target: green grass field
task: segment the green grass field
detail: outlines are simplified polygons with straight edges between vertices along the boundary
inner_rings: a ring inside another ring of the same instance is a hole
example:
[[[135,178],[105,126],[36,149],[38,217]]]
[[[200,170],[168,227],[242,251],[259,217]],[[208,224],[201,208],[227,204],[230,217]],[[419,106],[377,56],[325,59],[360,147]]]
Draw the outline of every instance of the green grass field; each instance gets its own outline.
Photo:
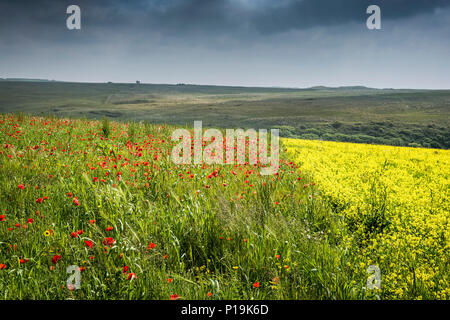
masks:
[[[173,145],[170,136],[176,127],[191,128],[194,120],[202,120],[204,127],[233,128],[280,128],[282,135],[289,137],[445,148],[449,146],[449,113],[450,91],[384,90],[353,88],[278,89],[179,85],[89,84],[51,82],[0,82],[0,268],[0,299],[444,299],[448,299],[448,265],[443,260],[442,252],[448,252],[448,232],[438,230],[419,251],[428,268],[414,260],[400,261],[391,253],[389,264],[376,245],[376,239],[395,239],[402,224],[383,189],[372,190],[367,205],[351,207],[365,212],[352,218],[325,193],[325,184],[316,184],[317,172],[295,165],[296,156],[282,149],[279,174],[261,177],[258,165],[211,165],[177,166],[169,159]],[[366,268],[369,261],[380,263],[387,278],[381,290],[368,290]],[[68,266],[75,266],[81,275],[81,289],[67,288]],[[424,192],[423,201],[432,208],[443,209],[432,193]],[[443,168],[437,171],[444,186],[448,175]],[[435,223],[447,225],[445,213]],[[324,157],[319,148],[315,156],[317,161]],[[393,253],[401,247],[386,245]],[[422,173],[408,172],[408,176],[419,177]],[[406,159],[414,167],[418,159]],[[379,219],[379,209],[384,208],[383,218]],[[412,149],[425,156],[424,149]],[[346,204],[353,199],[338,199]]]
[[[423,230],[418,236],[413,229],[408,236],[416,242],[419,235],[426,240],[407,260],[396,254],[402,247],[389,244],[390,255],[378,250],[377,239],[394,239],[401,234],[403,220],[395,222],[399,216],[381,188],[372,189],[365,204],[354,207],[362,212],[354,217],[345,214],[346,206],[340,207],[324,193],[326,185],[315,183],[316,170],[305,170],[294,162],[297,157],[282,150],[278,175],[260,176],[260,165],[174,165],[169,155],[176,142],[170,141],[174,126],[89,120],[79,120],[6,114],[0,117],[0,299],[447,299],[450,295],[448,288],[448,228]],[[367,288],[367,265],[376,263],[382,267],[382,286],[380,290]],[[80,290],[67,285],[69,266],[81,272]],[[432,217],[427,226],[448,225],[445,211],[440,215],[427,212]],[[446,210],[432,194],[430,200],[423,199],[432,210]],[[444,164],[442,169],[433,171],[442,177],[440,186],[449,179]],[[417,149],[417,154],[441,156],[431,150]],[[407,159],[414,168],[419,159]],[[432,273],[420,263],[424,258]],[[345,198],[343,202],[352,203],[355,199]],[[319,150],[315,156],[325,157]],[[407,175],[414,177],[419,173],[412,172]]]
[[[281,136],[314,139],[408,146],[419,146],[437,148],[450,148],[450,90],[435,91],[419,90],[378,90],[361,87],[296,89],[231,87],[184,85],[120,84],[94,84],[84,83],[0,81],[0,112],[21,112],[40,115],[52,114],[61,117],[96,118],[108,117],[112,119],[127,121],[131,120],[192,126],[194,120],[202,120],[204,126],[224,128],[281,128]]]

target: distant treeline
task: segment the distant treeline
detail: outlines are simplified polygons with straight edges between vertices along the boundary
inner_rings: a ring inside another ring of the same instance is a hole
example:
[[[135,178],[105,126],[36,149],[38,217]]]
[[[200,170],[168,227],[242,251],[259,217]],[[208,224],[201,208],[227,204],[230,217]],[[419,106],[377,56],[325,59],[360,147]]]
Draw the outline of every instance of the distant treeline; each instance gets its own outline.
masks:
[[[315,124],[301,125],[296,128],[289,126],[279,126],[281,136],[293,138],[297,138],[313,140],[319,140],[349,142],[401,146],[450,149],[450,129],[446,127],[441,127],[434,124],[424,125],[384,122],[376,122],[349,124],[336,121],[335,123],[320,125]]]

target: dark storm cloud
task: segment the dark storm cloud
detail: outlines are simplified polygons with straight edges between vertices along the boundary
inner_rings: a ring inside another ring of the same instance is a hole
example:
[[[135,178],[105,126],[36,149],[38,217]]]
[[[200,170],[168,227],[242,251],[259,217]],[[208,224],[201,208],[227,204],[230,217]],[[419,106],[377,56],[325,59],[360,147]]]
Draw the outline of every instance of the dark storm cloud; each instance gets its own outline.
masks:
[[[339,25],[351,22],[364,22],[366,15],[365,10],[371,3],[381,6],[383,19],[393,20],[411,17],[419,14],[431,12],[437,8],[450,5],[449,0],[320,0],[149,0],[120,1],[116,0],[28,1],[19,1],[3,0],[0,4],[0,26],[2,35],[58,39],[63,40],[65,36],[65,10],[69,4],[78,4],[82,10],[82,28],[85,33],[94,32],[97,36],[114,32],[133,35],[148,31],[160,33],[164,35],[177,35],[181,37],[195,33],[211,35],[233,35],[242,36],[248,33],[271,34],[292,30],[298,30],[321,26]]]

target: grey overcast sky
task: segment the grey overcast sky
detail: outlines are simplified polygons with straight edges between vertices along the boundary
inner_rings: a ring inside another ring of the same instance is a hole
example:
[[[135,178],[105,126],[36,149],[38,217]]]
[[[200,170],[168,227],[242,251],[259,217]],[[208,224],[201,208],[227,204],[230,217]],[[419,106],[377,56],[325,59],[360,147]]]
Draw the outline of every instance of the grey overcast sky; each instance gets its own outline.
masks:
[[[40,1],[0,0],[0,77],[40,78],[84,82],[133,82],[137,80],[147,83],[180,83],[256,86],[308,87],[317,85],[336,86],[359,85],[381,88],[425,88],[450,89],[450,0],[176,0],[53,0]],[[381,7],[382,30],[368,30],[366,26],[366,8],[373,3]],[[71,3],[81,7],[81,30],[68,30],[66,26],[66,9]]]

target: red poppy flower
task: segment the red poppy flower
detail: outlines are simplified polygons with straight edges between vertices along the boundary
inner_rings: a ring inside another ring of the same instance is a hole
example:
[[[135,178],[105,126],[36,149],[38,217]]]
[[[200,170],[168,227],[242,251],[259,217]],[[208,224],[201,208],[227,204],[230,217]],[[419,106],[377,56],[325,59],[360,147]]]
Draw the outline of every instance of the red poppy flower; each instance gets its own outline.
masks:
[[[135,273],[129,273],[127,279],[128,280],[136,279],[137,277]]]
[[[73,203],[77,206],[79,206],[79,202],[77,197],[75,197],[73,201]]]
[[[52,259],[52,263],[55,264],[61,259],[61,256],[59,255],[54,255]]]
[[[110,247],[117,241],[115,240],[111,237],[106,237],[102,243],[105,245],[109,245]]]
[[[93,242],[89,240],[85,240],[85,243],[87,247],[92,248],[94,243]]]
[[[36,198],[36,203],[43,203],[43,199],[42,198],[38,198],[37,200]]]
[[[174,280],[172,278],[168,278],[167,280],[166,278],[167,283],[170,283]]]
[[[77,233],[79,235],[83,234],[85,232],[82,230],[78,230]]]
[[[21,184],[17,186],[19,187],[18,188],[22,190],[26,187],[22,184]]]
[[[72,232],[71,235],[72,238],[77,238],[78,236],[79,235],[75,232]]]
[[[156,246],[156,244],[152,243],[151,242],[148,246],[148,249],[154,249]]]
[[[180,296],[176,294],[173,294],[170,296],[170,300],[176,300],[180,299]]]
[[[123,273],[125,273],[125,275],[128,271],[129,267],[127,266],[123,266],[122,269],[123,269]]]
[[[7,268],[6,264],[0,264],[0,270],[6,269]]]
[[[255,282],[253,285],[254,288],[259,288],[260,284],[259,282]]]
[[[29,259],[21,259],[19,260],[20,264],[23,264],[29,262]]]
[[[89,220],[90,225],[91,224],[95,224],[96,221],[94,219],[90,219],[92,220]]]
[[[0,221],[5,221],[5,215],[0,215]]]
[[[107,231],[112,231],[114,229],[111,225],[111,227],[107,227],[106,230]]]

